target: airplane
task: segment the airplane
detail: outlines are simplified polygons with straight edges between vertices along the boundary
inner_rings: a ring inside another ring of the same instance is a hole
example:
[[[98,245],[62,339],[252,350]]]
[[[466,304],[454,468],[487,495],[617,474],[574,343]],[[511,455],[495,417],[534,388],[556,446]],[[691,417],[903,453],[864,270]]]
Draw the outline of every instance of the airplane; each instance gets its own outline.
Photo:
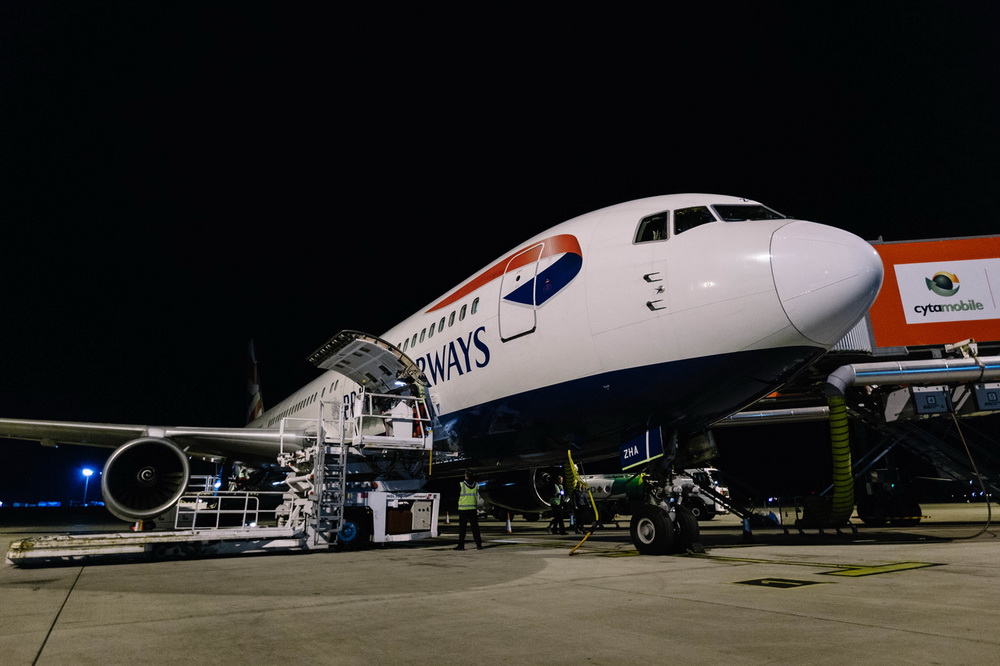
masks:
[[[696,519],[669,498],[671,470],[701,466],[716,455],[710,426],[774,391],[826,353],[863,318],[881,288],[882,261],[869,243],[845,230],[786,216],[752,199],[713,194],[673,194],[637,199],[581,215],[530,238],[380,336],[342,331],[309,358],[325,372],[267,411],[255,410],[244,428],[139,425],[0,419],[0,437],[115,447],[102,473],[102,489],[108,510],[129,522],[152,518],[175,504],[187,485],[189,456],[220,456],[250,464],[274,463],[278,451],[305,445],[310,433],[288,427],[289,419],[315,419],[324,402],[350,407],[362,387],[392,392],[400,381],[427,394],[433,414],[434,477],[460,476],[465,469],[484,476],[506,474],[511,482],[531,488],[534,470],[564,462],[568,452],[580,463],[620,457],[624,467],[645,472],[645,500],[634,507],[630,536],[642,554],[674,552],[698,540]],[[371,470],[384,478],[401,471],[389,463]],[[426,480],[424,471],[408,468],[418,484]]]

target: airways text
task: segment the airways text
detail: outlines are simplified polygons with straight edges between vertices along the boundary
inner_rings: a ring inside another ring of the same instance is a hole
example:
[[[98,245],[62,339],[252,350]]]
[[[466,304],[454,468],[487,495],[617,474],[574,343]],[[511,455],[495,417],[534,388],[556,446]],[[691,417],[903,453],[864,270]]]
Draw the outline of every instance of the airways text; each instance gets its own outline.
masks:
[[[482,335],[486,330],[485,326],[481,326],[474,331],[470,332],[467,336],[450,341],[439,349],[415,359],[416,364],[425,374],[432,384],[450,380],[454,376],[459,376],[472,371],[476,368],[484,368],[489,364],[491,356],[488,345],[482,340]]]

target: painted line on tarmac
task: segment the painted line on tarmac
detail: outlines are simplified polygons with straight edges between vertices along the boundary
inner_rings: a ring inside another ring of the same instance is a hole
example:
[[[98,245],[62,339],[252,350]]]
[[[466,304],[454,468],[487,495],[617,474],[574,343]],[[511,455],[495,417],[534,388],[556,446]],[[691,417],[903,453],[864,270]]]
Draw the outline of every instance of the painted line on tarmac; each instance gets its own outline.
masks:
[[[732,557],[696,554],[691,554],[690,557],[694,557],[724,562],[763,564],[773,564],[795,566],[804,566],[814,568],[833,568],[833,571],[822,572],[823,575],[829,575],[849,577],[859,577],[912,570],[944,565],[940,563],[914,562],[902,562],[879,565],[844,564],[817,562]]]
[[[630,551],[612,551],[608,550],[610,551],[598,552],[594,551],[593,554],[596,554],[602,557],[629,557],[638,556],[641,554],[639,552],[634,550]]]
[[[621,550],[622,547],[632,547],[629,545],[603,548],[594,544],[589,544],[585,547],[580,548],[581,543],[558,540],[550,540],[539,538],[516,539],[508,538],[506,539],[489,539],[488,541],[499,546],[525,546],[543,549],[561,549],[568,548],[577,555],[595,555],[605,557],[622,557],[639,556],[638,550]]]
[[[903,571],[936,566],[944,566],[940,563],[908,562],[902,562],[878,566],[852,566],[836,571],[824,572],[824,575],[830,575],[852,577],[858,577]]]

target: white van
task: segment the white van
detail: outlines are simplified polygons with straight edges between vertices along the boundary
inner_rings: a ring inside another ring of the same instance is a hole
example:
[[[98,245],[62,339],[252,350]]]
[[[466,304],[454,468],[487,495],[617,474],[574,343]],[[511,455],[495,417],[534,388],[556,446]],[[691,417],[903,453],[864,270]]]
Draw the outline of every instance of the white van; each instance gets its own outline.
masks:
[[[716,515],[729,513],[729,509],[709,494],[700,492],[693,494],[685,494],[683,505],[690,509],[697,519],[701,521],[712,520]],[[715,468],[698,468],[696,469],[684,469],[684,475],[675,476],[675,483],[683,486],[689,484],[696,485],[700,488],[706,488],[726,498],[729,498],[729,489],[719,484],[714,475],[719,471]]]

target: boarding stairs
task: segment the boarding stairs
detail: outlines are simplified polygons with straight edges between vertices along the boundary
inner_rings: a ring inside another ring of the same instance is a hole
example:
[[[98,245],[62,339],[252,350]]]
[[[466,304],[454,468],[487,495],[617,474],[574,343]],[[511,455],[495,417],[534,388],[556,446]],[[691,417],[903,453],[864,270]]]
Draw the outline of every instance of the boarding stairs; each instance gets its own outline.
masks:
[[[324,548],[336,544],[336,539],[343,526],[345,507],[348,500],[348,456],[363,458],[389,451],[431,452],[432,448],[432,429],[425,397],[370,392],[361,388],[346,417],[347,408],[340,402],[321,401],[314,445],[286,453],[283,440],[279,462],[290,470],[285,481],[290,491],[286,500],[286,511],[279,516],[279,522],[290,526],[306,535],[306,548]],[[281,427],[282,434],[296,424],[285,424],[284,419]]]
[[[990,494],[995,495],[1000,493],[1000,460],[995,435],[975,431],[966,420],[960,421],[964,434],[958,434],[951,423],[943,419],[928,419],[929,423],[922,423],[923,429],[913,423],[898,423],[893,425],[903,425],[903,434],[898,437],[900,445],[933,465],[939,478],[959,483],[966,488],[981,475],[980,479]],[[977,482],[974,489],[980,489]]]
[[[730,496],[724,495],[711,486],[706,486],[698,485],[699,492],[713,499],[714,501],[742,519],[750,519],[754,514],[754,510],[736,504]]]
[[[286,526],[303,535],[305,548],[329,547],[342,527],[343,522],[346,487],[346,460],[349,443],[345,437],[346,425],[339,403],[320,401],[320,415],[315,424],[316,431],[313,445],[285,453],[284,438],[290,419],[283,419],[281,425],[281,452],[278,458],[279,464],[289,469],[285,481],[288,491],[277,515],[278,526]]]
[[[880,439],[871,445],[867,453],[855,465],[857,477],[863,475],[897,445],[934,466],[940,479],[966,483],[974,477],[977,468],[992,493],[1000,492],[1000,486],[997,480],[1000,476],[1000,448],[995,434],[984,432],[978,428],[979,421],[996,423],[994,416],[975,420],[962,418],[957,425],[952,419],[935,417],[916,421],[894,421],[886,423],[867,419],[862,421],[873,430]],[[969,457],[976,456],[975,464]]]

